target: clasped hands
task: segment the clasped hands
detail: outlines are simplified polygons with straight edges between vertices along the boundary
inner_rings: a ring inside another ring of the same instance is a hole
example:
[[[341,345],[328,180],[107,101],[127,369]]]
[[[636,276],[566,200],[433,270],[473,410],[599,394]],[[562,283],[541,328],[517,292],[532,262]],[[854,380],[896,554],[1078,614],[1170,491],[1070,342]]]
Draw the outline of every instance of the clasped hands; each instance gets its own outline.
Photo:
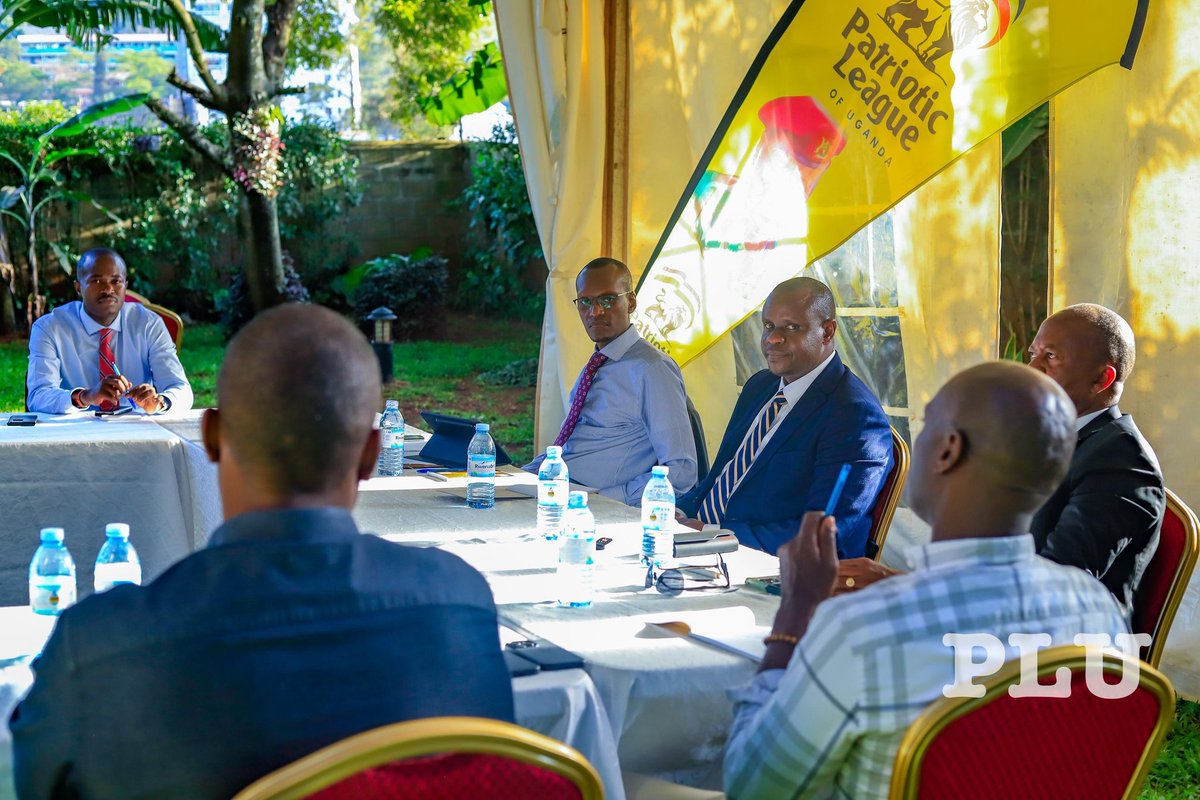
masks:
[[[112,375],[101,379],[93,388],[84,390],[80,397],[80,403],[85,407],[109,402],[117,404],[126,396],[147,413],[157,413],[161,404],[160,398],[153,385],[145,383],[134,386],[124,375]]]

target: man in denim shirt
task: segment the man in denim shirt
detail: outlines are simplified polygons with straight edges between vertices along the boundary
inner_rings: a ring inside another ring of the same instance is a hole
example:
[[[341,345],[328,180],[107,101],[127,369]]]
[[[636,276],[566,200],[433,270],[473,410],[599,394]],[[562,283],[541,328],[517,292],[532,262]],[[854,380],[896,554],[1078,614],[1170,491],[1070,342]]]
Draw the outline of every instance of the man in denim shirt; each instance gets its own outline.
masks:
[[[511,682],[503,661],[492,595],[483,577],[454,555],[432,548],[405,547],[358,531],[351,516],[359,481],[371,475],[379,450],[379,432],[372,427],[381,392],[379,368],[367,341],[344,318],[317,306],[288,305],[258,316],[230,343],[218,380],[219,408],[204,413],[203,442],[218,469],[226,522],[214,532],[208,547],[180,561],[146,587],[123,585],[94,596],[65,611],[35,668],[35,686],[11,717],[15,778],[19,797],[228,798],[257,778],[314,750],[361,731],[409,719],[449,714],[513,719]]]

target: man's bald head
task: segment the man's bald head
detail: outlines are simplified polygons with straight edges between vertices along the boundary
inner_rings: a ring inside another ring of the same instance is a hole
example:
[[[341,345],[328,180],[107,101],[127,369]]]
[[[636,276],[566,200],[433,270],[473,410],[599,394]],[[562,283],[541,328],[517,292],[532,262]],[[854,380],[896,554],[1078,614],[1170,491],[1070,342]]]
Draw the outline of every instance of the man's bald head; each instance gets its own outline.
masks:
[[[1083,303],[1066,307],[1050,318],[1076,321],[1084,333],[1083,342],[1088,349],[1088,356],[1097,362],[1110,364],[1116,368],[1116,382],[1123,383],[1132,372],[1136,356],[1135,338],[1130,325],[1117,313],[1099,304]]]
[[[834,320],[836,316],[836,303],[832,292],[828,286],[819,280],[806,276],[801,276],[786,280],[777,285],[768,297],[768,301],[785,297],[792,297],[801,299],[804,305],[812,311],[820,321]]]
[[[584,284],[586,275],[590,272],[607,272],[612,274],[620,288],[619,291],[631,291],[633,287],[631,272],[626,264],[616,259],[608,257],[599,257],[590,261],[582,268],[577,276],[577,292]]]
[[[923,518],[934,524],[927,515],[950,498],[945,496],[958,491],[981,517],[999,518],[1035,512],[1065,478],[1076,440],[1074,405],[1063,389],[1045,375],[1018,363],[996,361],[970,368],[951,379],[927,406],[926,425],[915,446],[909,499]]]
[[[260,314],[236,335],[229,345],[219,374],[217,389],[223,447],[231,450],[244,469],[272,491],[288,496],[320,493],[347,481],[357,470],[381,400],[381,379],[377,360],[364,336],[340,315],[316,305],[287,304]]]

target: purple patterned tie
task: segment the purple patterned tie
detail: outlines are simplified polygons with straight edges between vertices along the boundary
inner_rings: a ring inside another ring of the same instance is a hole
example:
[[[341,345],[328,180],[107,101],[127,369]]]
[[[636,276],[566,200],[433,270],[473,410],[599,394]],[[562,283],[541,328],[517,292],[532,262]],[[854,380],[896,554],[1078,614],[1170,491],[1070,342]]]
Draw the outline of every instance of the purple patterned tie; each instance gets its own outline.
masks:
[[[598,369],[608,360],[607,356],[597,351],[591,357],[586,365],[575,397],[568,414],[554,442],[556,446],[563,446],[569,438],[579,419],[588,392]]]

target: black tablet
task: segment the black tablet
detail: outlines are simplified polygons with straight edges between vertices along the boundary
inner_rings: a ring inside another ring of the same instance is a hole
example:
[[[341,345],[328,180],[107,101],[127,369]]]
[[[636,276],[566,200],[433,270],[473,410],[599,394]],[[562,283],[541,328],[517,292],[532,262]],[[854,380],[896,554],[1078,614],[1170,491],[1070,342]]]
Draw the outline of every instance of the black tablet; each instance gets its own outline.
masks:
[[[432,431],[432,435],[417,456],[420,460],[464,470],[467,468],[467,448],[475,433],[475,425],[481,421],[431,412],[422,411],[421,416]],[[493,434],[496,450],[496,463],[497,467],[513,463]]]

